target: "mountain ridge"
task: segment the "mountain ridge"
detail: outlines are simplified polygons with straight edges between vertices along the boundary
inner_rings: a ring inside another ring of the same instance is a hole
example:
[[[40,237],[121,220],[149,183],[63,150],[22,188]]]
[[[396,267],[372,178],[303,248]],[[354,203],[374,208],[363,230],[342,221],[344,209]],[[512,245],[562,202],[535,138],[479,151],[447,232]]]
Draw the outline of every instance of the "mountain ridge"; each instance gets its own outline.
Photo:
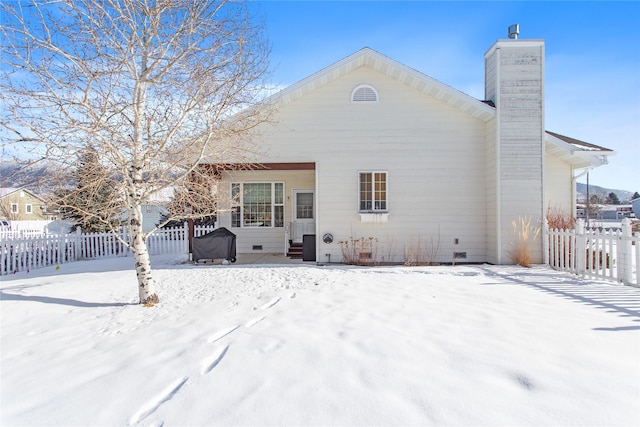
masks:
[[[618,189],[612,189],[589,184],[589,196],[596,195],[604,200],[611,192],[615,193],[622,204],[630,202],[631,198],[635,191],[622,190]],[[586,198],[587,192],[587,184],[577,182],[576,186],[576,190],[579,196]],[[640,192],[640,188],[639,190],[634,190]]]

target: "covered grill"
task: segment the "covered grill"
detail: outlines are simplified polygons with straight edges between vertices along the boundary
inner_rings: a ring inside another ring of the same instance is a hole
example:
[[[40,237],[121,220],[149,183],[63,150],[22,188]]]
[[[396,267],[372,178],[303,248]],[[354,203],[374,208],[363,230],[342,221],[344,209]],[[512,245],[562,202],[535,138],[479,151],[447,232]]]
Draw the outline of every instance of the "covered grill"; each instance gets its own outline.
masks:
[[[192,246],[193,254],[193,259],[196,263],[200,260],[206,260],[223,259],[232,262],[236,262],[236,235],[225,228],[221,227],[200,237],[194,237]]]

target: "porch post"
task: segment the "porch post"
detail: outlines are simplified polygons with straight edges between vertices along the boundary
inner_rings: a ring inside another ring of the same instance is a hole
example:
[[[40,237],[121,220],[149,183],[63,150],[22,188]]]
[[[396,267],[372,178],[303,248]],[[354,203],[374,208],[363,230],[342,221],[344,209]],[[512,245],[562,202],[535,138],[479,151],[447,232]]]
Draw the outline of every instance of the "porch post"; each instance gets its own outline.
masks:
[[[188,244],[188,253],[191,260],[191,255],[193,252],[192,246],[193,242],[194,234],[194,221],[191,217],[187,220],[188,234],[188,238],[187,236]]]

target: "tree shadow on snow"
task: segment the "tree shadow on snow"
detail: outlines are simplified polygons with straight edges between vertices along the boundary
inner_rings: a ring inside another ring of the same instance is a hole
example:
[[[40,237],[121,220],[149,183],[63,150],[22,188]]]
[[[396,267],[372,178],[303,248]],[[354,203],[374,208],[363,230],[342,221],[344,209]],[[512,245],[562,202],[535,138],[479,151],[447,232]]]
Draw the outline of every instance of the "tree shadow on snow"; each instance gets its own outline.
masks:
[[[0,300],[7,301],[29,301],[50,304],[66,305],[70,306],[86,308],[109,307],[121,307],[131,305],[138,305],[135,303],[104,303],[88,302],[64,298],[58,298],[43,296],[25,295],[13,294],[0,291]]]

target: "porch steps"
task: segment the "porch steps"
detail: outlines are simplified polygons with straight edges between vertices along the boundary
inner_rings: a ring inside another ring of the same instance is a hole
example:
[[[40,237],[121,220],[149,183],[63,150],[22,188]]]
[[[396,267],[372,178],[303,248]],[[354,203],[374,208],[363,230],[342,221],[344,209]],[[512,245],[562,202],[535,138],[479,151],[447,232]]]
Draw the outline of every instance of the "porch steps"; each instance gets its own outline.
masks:
[[[302,243],[298,243],[292,242],[291,244],[290,242],[288,253],[287,251],[287,256],[293,259],[302,259],[303,255],[303,245]]]

